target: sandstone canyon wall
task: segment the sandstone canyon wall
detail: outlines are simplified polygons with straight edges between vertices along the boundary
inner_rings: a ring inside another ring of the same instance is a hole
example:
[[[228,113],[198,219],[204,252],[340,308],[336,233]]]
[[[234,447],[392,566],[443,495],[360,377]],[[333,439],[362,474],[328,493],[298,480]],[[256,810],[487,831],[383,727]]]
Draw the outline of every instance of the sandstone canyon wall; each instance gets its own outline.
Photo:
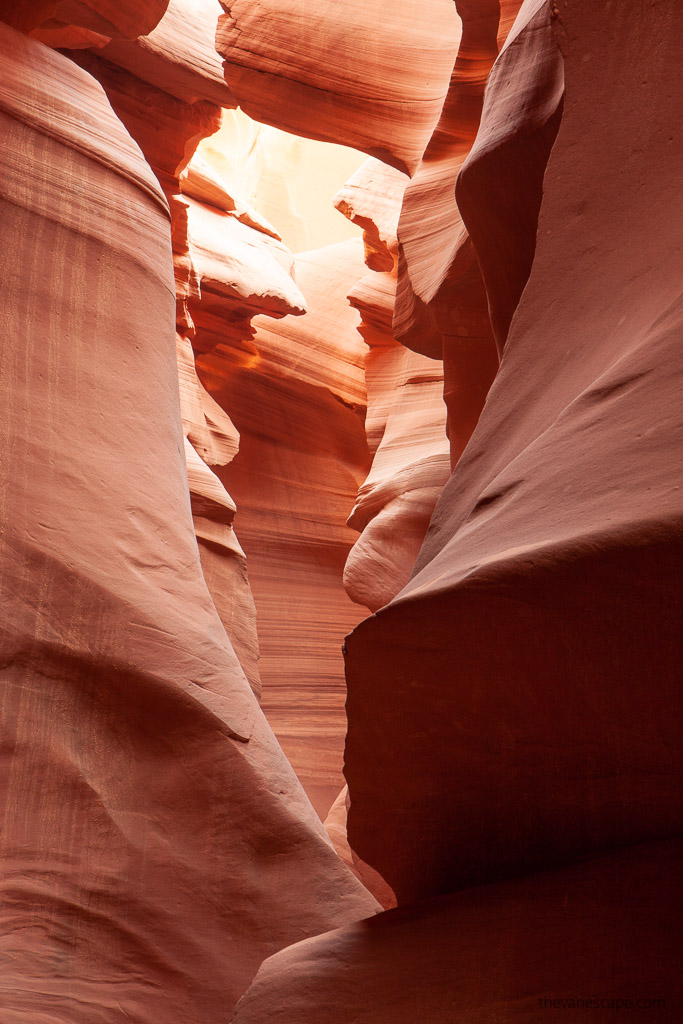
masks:
[[[675,43],[681,16],[675,4],[615,6],[531,0],[520,6],[461,2],[462,40],[440,121],[405,193],[398,228],[398,281],[393,336],[428,357],[443,356],[453,474],[441,495],[411,579],[399,594],[347,638],[349,837],[354,852],[380,871],[396,891],[400,907],[372,923],[303,944],[267,962],[234,1019],[412,1021],[417,1020],[538,1018],[544,994],[579,998],[582,984],[597,992],[596,1020],[609,1012],[608,990],[648,1010],[646,993],[667,992],[669,1013],[680,996],[669,946],[680,904],[674,836],[680,832],[680,526],[680,490],[671,472],[680,459],[680,223],[670,219],[674,195]],[[487,927],[481,956],[500,965],[492,976],[479,958],[474,920],[460,933],[467,904],[483,925],[490,905],[497,924]],[[306,106],[305,130],[320,132],[327,98]],[[250,97],[254,84],[231,69],[228,50],[227,79]],[[630,901],[634,919],[620,921],[609,908]],[[460,908],[448,894],[477,884]],[[414,956],[421,942],[430,950],[423,969]],[[424,978],[436,963],[441,972],[433,990]],[[454,948],[463,973],[452,973]],[[524,873],[528,882],[499,881]],[[573,904],[571,916],[552,909]]]
[[[3,368],[3,587],[2,962],[0,1017],[5,1021],[200,1021],[224,1019],[266,954],[294,940],[373,912],[374,902],[339,861],[261,712],[204,581],[190,512],[221,535],[211,543],[233,548],[227,493],[182,434],[220,463],[232,455],[225,415],[202,393],[188,368],[181,416],[174,330],[177,297],[168,199],[93,75],[42,43],[2,24],[3,211]],[[130,124],[136,124],[137,85],[88,52],[79,59],[102,77],[130,85]]]
[[[349,1024],[444,1024],[449,1021],[611,1020],[619,1000],[637,1021],[677,1020],[681,999],[676,942],[680,926],[680,604],[681,264],[676,202],[676,44],[682,17],[675,0],[596,5],[588,0],[159,0],[0,2],[2,372],[0,886],[0,1022],[8,1024]],[[292,182],[302,164],[352,173],[323,214],[327,186]]]

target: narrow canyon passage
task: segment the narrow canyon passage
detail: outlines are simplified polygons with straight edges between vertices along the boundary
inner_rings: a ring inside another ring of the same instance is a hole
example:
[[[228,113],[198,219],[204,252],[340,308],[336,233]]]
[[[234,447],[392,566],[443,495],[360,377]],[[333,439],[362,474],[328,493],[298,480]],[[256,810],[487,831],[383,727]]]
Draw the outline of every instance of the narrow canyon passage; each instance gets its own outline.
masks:
[[[342,586],[344,564],[357,535],[345,524],[371,463],[363,426],[367,404],[364,365],[365,346],[357,328],[361,319],[346,297],[364,271],[361,230],[335,210],[333,200],[340,187],[366,158],[355,150],[301,139],[255,123],[238,111],[226,111],[219,132],[200,143],[197,160],[189,164],[213,168],[214,176],[236,188],[294,251],[292,274],[307,306],[305,315],[289,314],[279,321],[265,315],[253,317],[249,337],[224,337],[216,343],[227,308],[215,304],[211,335],[204,336],[206,295],[193,313],[197,330],[193,339],[198,377],[210,396],[228,413],[239,434],[239,452],[231,462],[215,471],[237,505],[235,532],[246,554],[249,582],[254,596],[260,657],[261,707],[322,820],[343,786],[342,765],[346,721],[342,639],[368,612],[352,603]],[[216,228],[215,245],[220,253],[220,236]]]
[[[0,1024],[537,1024],[548,1019],[608,1022],[618,1008],[645,1024],[681,1017],[681,584],[682,291],[678,45],[683,13],[676,0],[608,4],[568,0],[0,0],[0,479]]]

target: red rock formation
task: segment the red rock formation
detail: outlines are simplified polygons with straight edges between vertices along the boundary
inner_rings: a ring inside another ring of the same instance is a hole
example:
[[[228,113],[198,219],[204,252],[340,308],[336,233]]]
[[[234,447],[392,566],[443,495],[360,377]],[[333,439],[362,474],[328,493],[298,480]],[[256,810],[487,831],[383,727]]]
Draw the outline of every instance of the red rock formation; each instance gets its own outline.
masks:
[[[492,328],[500,351],[504,346],[511,320],[529,275],[535,249],[538,213],[541,201],[544,172],[560,121],[564,88],[563,63],[551,30],[551,8],[542,0],[525,4],[488,81],[481,128],[465,162],[458,185],[458,206],[475,240],[475,246],[486,289]],[[512,98],[509,93],[510,77],[517,81],[519,93]],[[480,201],[483,194],[488,198],[485,204]]]
[[[455,199],[455,181],[477,133],[486,82],[501,41],[505,40],[521,0],[460,0],[455,4],[462,19],[462,33],[446,102],[422,161],[405,193],[398,230],[399,262],[394,331],[396,338],[413,350],[444,360],[444,395],[448,409],[448,432],[451,444],[451,464],[455,466],[475,427],[498,365],[489,317],[487,296],[475,255]]]
[[[681,906],[679,872],[681,842],[677,841],[616,852],[559,870],[474,889],[392,911],[292,946],[266,961],[232,1019],[233,1024],[343,1024],[357,1020],[369,1024],[445,1024],[454,1020],[482,1024],[494,1021],[536,1022],[548,1019],[606,1021],[619,1017],[618,1010],[636,1021],[667,1021],[674,1016],[683,996],[677,952]]]
[[[168,7],[168,0],[79,0],[9,0],[0,7],[1,20],[24,32],[30,32],[47,43],[55,46],[102,45],[113,38],[133,39],[142,34],[152,32]]]
[[[398,221],[405,189],[409,179],[404,173],[373,158],[369,158],[345,184],[335,198],[335,207],[352,221],[362,227],[365,250],[365,263],[372,270],[379,272],[392,272],[396,263]]]
[[[216,471],[237,502],[237,532],[248,557],[249,575],[256,602],[261,653],[260,671],[263,682],[263,708],[316,809],[324,817],[343,784],[341,769],[345,726],[340,624],[355,625],[364,613],[347,599],[342,587],[343,566],[356,534],[344,524],[369,464],[362,417],[366,401],[362,365],[364,343],[356,330],[358,315],[348,304],[345,296],[362,271],[362,243],[356,239],[296,257],[296,280],[308,303],[307,316],[289,316],[277,321],[257,316],[253,338],[241,342],[223,329],[224,341],[199,356],[196,364],[203,384],[223,408],[228,408],[241,436],[239,458]],[[202,347],[203,325],[199,322],[197,344]]]
[[[256,626],[256,611],[247,576],[246,557],[235,535],[232,525],[236,508],[234,502],[209,466],[225,465],[238,453],[239,435],[223,410],[211,398],[198,380],[190,340],[176,333],[181,413],[185,438],[185,452],[191,505],[203,574],[217,610],[247,677],[255,693],[260,697],[261,687],[257,664],[259,653]]]
[[[366,433],[374,464],[361,487],[349,523],[362,534],[350,554],[344,570],[344,586],[353,600],[375,610],[392,599],[408,580],[437,499],[449,473],[448,444],[445,432],[446,410],[442,399],[443,371],[442,363],[412,352],[397,343],[392,334],[398,247],[396,231],[401,203],[408,179],[401,173],[370,158],[339,192],[335,202],[338,209],[363,229],[366,264],[370,269],[349,292],[349,303],[361,313],[359,331],[368,346],[364,364],[367,395]]]
[[[672,122],[679,111],[671,76],[681,15],[674,0],[603,5],[584,0],[524,0],[478,0],[456,0],[463,31],[447,92],[459,28],[450,0],[305,5],[296,0],[228,1],[218,34],[229,84],[212,47],[215,0],[152,2],[56,0],[0,6],[0,15],[34,39],[0,25],[7,70],[0,84],[4,318],[0,658],[3,687],[0,998],[2,1024],[201,1023],[226,1018],[260,969],[234,1014],[235,1024],[538,1020],[556,1000],[599,999],[592,1017],[603,1020],[617,1000],[665,1000],[667,1006],[629,1007],[635,1019],[664,1019],[681,995],[673,949],[679,923],[680,797],[680,491],[670,478],[681,432],[680,245]],[[294,257],[208,148],[189,159],[237,99],[272,124],[366,149],[393,166],[368,161],[340,193],[337,206],[363,230],[366,273],[359,239]],[[391,911],[365,921],[378,907],[342,865],[259,707],[254,605],[234,521],[249,556],[263,644],[264,707],[343,860]],[[377,611],[347,638],[349,794],[338,792],[344,717],[338,639],[360,617],[340,588],[345,559],[348,592]],[[453,473],[443,489],[412,572],[411,567],[446,472],[442,375]],[[354,533],[343,523],[361,485],[351,522],[364,530],[347,560]]]
[[[257,705],[203,581],[190,516],[173,333],[175,296],[167,203],[139,150],[114,115],[99,85],[70,60],[0,24],[5,72],[0,82],[3,226],[3,393],[2,672],[3,679],[2,1016],[7,1022],[67,1021],[71,1024],[203,1022],[225,1017],[265,955],[286,944],[372,912],[373,903],[341,865]]]
[[[410,351],[392,339],[391,322],[396,281],[395,274],[369,272],[350,293],[350,303],[362,313],[361,331],[369,347],[364,363],[369,402],[365,428],[374,463],[361,487],[348,523],[362,534],[348,557],[344,572],[344,585],[352,599],[374,611],[391,600],[409,579],[439,494],[450,473],[448,440],[445,432],[446,410],[443,400],[443,368],[441,362]]]
[[[399,4],[385,0],[352,0],[342,5],[333,0],[321,0],[308,6],[297,0],[271,0],[255,5],[248,0],[221,0],[227,15],[219,23],[216,46],[226,61],[226,78],[240,106],[255,119],[313,138],[344,144],[369,153],[400,169],[411,173],[418,164],[444,101],[455,50],[457,20],[451,0],[414,0]]]
[[[677,681],[680,631],[674,610],[680,560],[680,496],[669,476],[678,451],[680,350],[674,340],[680,316],[680,278],[675,255],[679,232],[669,213],[675,189],[669,126],[675,101],[669,79],[674,60],[674,3],[615,9],[584,2],[559,3],[554,22],[544,30],[540,4],[527,4],[500,60],[481,130],[483,148],[460,182],[468,210],[487,205],[493,160],[504,178],[511,130],[514,147],[524,145],[523,118],[529,117],[529,161],[546,159],[547,146],[538,146],[539,113],[548,110],[544,89],[533,93],[539,106],[529,105],[528,81],[544,63],[550,36],[561,50],[566,79],[566,106],[545,173],[532,268],[513,318],[500,369],[473,438],[441,497],[412,580],[393,603],[358,628],[348,641],[349,729],[345,767],[351,796],[349,831],[352,846],[387,878],[400,899],[463,886],[567,860],[585,852],[669,835],[680,827]],[[518,255],[504,224],[478,215],[471,224],[475,247],[492,287],[503,280],[504,294],[491,296],[491,309],[504,309],[511,291],[500,274],[499,246],[513,265]],[[522,177],[506,182],[505,195],[517,189],[529,221],[519,240],[521,266],[537,211],[527,186],[543,174],[519,159],[512,166]],[[504,87],[504,69],[517,76],[517,88]]]
[[[171,207],[181,388],[186,434],[194,448],[186,447],[193,512],[203,570],[219,612],[255,692],[260,693],[254,601],[247,581],[245,557],[231,527],[236,506],[215,475],[197,463],[197,453],[208,466],[225,465],[238,451],[239,437],[227,416],[209,398],[197,381],[191,345],[199,322],[204,327],[230,295],[232,327],[239,337],[249,337],[251,316],[264,309],[275,316],[304,308],[304,299],[290,278],[291,254],[261,232],[271,230],[242,210],[212,177],[209,167],[197,185],[197,174],[186,167],[200,139],[215,132],[220,123],[220,105],[233,105],[212,40],[220,9],[217,0],[173,0],[166,14],[152,34],[135,40],[114,40],[96,53],[74,52],[70,55],[100,81],[119,116],[139,144],[163,188]],[[213,205],[182,197],[181,188],[191,195],[193,191]],[[217,320],[223,332],[229,327],[225,316]],[[211,445],[197,431],[213,434]]]

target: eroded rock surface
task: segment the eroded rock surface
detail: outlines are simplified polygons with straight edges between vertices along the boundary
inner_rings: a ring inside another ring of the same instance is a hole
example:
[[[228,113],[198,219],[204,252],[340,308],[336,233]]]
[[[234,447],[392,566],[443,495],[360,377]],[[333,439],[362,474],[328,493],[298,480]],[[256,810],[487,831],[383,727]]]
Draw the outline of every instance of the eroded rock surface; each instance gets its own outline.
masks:
[[[412,579],[393,603],[360,626],[348,641],[349,727],[345,765],[351,798],[349,829],[351,845],[387,878],[402,899],[537,868],[594,850],[668,835],[680,828],[677,673],[680,635],[674,610],[681,551],[679,493],[670,472],[678,453],[680,363],[680,279],[677,249],[681,241],[667,211],[675,190],[670,141],[673,4],[614,11],[589,3],[562,3],[547,30],[536,24],[541,5],[526,4],[499,62],[502,69],[516,49],[548,45],[548,30],[564,66],[566,97],[559,131],[545,171],[533,263],[505,344],[503,360],[475,433],[442,494]],[[536,75],[536,61],[517,62],[520,85],[502,94],[512,106],[504,119],[521,147],[523,108],[531,119],[528,160],[545,159],[548,150],[536,145],[536,108],[528,105],[527,74]],[[487,205],[488,183],[475,157],[460,186],[470,205]],[[496,266],[498,242],[483,219],[470,225],[480,264]],[[500,152],[499,174],[505,175],[507,135],[492,133],[493,99],[480,127],[490,161]],[[635,15],[647,31],[647,46],[631,32]],[[519,195],[526,196],[530,173],[524,163]],[[503,81],[492,77],[492,98]]]
[[[370,463],[362,420],[366,401],[363,361],[365,346],[357,330],[359,315],[348,303],[345,296],[363,271],[361,239],[354,239],[295,257],[295,279],[309,306],[305,316],[290,315],[278,321],[256,316],[253,337],[239,343],[224,332],[223,341],[198,357],[197,364],[202,383],[221,406],[229,409],[241,436],[239,458],[216,471],[238,503],[237,531],[248,557],[249,575],[257,605],[264,711],[320,814],[324,817],[343,784],[341,769],[345,729],[345,693],[339,624],[356,625],[365,612],[352,604],[342,588],[343,566],[357,535],[345,523]],[[202,346],[203,331],[200,323],[196,343]]]
[[[237,1024],[347,1022],[539,1021],[557,1001],[598,1021],[631,999],[633,1019],[670,1019],[681,997],[675,950],[680,915],[680,631],[681,499],[671,472],[679,457],[682,311],[675,82],[681,13],[673,0],[604,5],[584,0],[443,0],[304,5],[296,0],[130,2],[43,0],[0,6],[4,76],[0,81],[3,353],[0,652],[3,724],[0,1018],[4,1024],[200,1024],[232,1016]],[[291,144],[224,110],[239,102],[271,125],[369,152],[336,200],[360,238],[293,255],[285,239],[309,237],[276,156]],[[347,639],[347,793],[340,773],[345,717],[339,639],[364,614],[342,591],[342,570],[348,593],[374,611]],[[255,613],[261,634],[264,715],[260,707]]]
[[[218,51],[225,57],[227,82],[241,107],[254,118],[309,137],[346,145],[366,152],[403,171],[413,172],[420,160],[443,103],[454,58],[458,20],[451,0],[413,0],[397,4],[390,0],[352,0],[342,5],[333,0],[304,5],[297,0],[272,0],[256,5],[247,0],[225,1],[217,38]]]
[[[2,152],[4,346],[2,598],[3,749],[2,1016],[4,1022],[201,1022],[226,1016],[265,955],[277,948],[373,911],[374,903],[338,860],[257,704],[203,581],[191,520],[179,403],[174,334],[175,295],[168,205],[139,150],[114,114],[99,84],[70,60],[0,24],[5,70],[0,87],[5,145]]]
[[[449,474],[449,447],[446,431],[443,362],[408,350],[394,339],[393,328],[398,259],[397,226],[408,177],[370,157],[338,193],[334,204],[354,223],[362,227],[367,271],[350,291],[347,301],[362,314],[358,329],[368,347],[364,364],[367,393],[366,434],[373,464],[360,490],[348,523],[362,534],[348,557],[344,572],[344,585],[352,599],[374,611],[391,600],[408,581],[440,491]]]
[[[578,865],[414,904],[294,945],[266,961],[233,1017],[233,1024],[319,1024],[343,1024],[356,1019],[368,1024],[443,1024],[454,1019],[483,1024],[493,1021],[537,1021],[549,1018],[608,1021],[620,1010],[639,1020],[666,1020],[683,996],[676,954],[681,895],[677,869],[681,853],[680,841],[609,853]]]

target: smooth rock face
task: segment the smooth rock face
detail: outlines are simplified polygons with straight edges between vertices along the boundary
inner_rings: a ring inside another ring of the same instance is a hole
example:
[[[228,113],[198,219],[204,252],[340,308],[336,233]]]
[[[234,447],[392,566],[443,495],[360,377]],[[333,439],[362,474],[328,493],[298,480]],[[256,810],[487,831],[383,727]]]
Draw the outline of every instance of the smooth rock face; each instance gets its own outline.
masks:
[[[190,513],[179,404],[173,325],[175,301],[168,208],[158,184],[95,81],[65,57],[0,25],[5,70],[0,85],[5,146],[2,151],[3,259],[3,509],[2,560],[3,788],[1,974],[3,1023],[203,1022],[226,1017],[265,955],[288,943],[372,913],[375,904],[339,862],[256,703],[202,578]]]
[[[213,292],[222,292],[220,303],[229,307],[230,328],[248,337],[252,315],[264,309],[279,317],[293,308],[304,309],[304,300],[290,278],[292,258],[282,245],[266,244],[261,231],[277,234],[223,190],[209,166],[192,175],[187,164],[200,140],[216,131],[222,119],[218,103],[233,104],[213,42],[219,9],[212,0],[174,0],[152,35],[132,41],[115,41],[96,52],[72,51],[70,55],[100,81],[119,116],[141,147],[164,190],[171,210],[179,370],[184,431],[189,442],[185,447],[193,517],[204,574],[219,613],[255,693],[260,693],[255,608],[247,576],[245,556],[232,530],[235,503],[209,467],[227,464],[239,450],[239,436],[228,416],[210,398],[197,379],[192,348],[198,325],[213,317]]]
[[[373,158],[368,158],[335,196],[335,207],[354,223],[362,227],[365,250],[365,263],[371,269],[378,272],[392,272],[396,262],[398,220],[404,193],[409,179],[406,174]]]
[[[498,367],[487,296],[477,259],[455,199],[455,182],[477,134],[486,82],[501,42],[505,40],[521,0],[461,0],[456,4],[463,23],[458,53],[444,106],[419,168],[406,189],[398,229],[399,252],[397,292],[393,326],[395,338],[413,350],[443,360],[451,462],[454,467],[472,435]]]
[[[565,1019],[609,1021],[620,1007],[646,1022],[680,1017],[680,701],[681,498],[672,470],[680,459],[681,291],[676,69],[682,16],[676,1],[508,0],[233,0],[21,0],[0,5],[0,29],[2,284],[0,607],[0,860],[0,1019],[3,1024],[351,1024],[537,1023],[555,1010]],[[346,640],[349,727],[343,784],[344,698],[340,638],[364,614],[346,595],[375,611]],[[333,148],[318,165],[320,143],[285,135],[280,128],[367,151]],[[313,248],[328,230],[327,212],[340,223],[340,244]],[[339,177],[310,185],[312,169],[334,160]],[[237,103],[269,124],[251,123]]]
[[[680,840],[666,844],[638,847],[558,870],[415,904],[297,944],[266,961],[233,1017],[233,1024],[345,1024],[357,1020],[369,1024],[437,1024],[458,1020],[482,1024],[541,1020],[612,1021],[618,1009],[631,1019],[665,1021],[675,1018],[683,997],[677,952],[681,908]]]
[[[221,61],[214,44],[217,21],[222,12],[218,0],[170,0],[163,18],[152,32],[130,41],[119,39],[110,41],[101,51],[103,57],[144,81],[188,104],[201,100],[212,102],[224,108],[236,105],[224,80]]]
[[[538,215],[542,196],[544,171],[561,119],[564,90],[564,64],[551,27],[551,7],[543,0],[526,0],[489,77],[480,130],[463,166],[457,189],[458,206],[473,238],[489,301],[491,324],[499,350],[503,350],[512,317],[528,278],[535,250]],[[518,84],[514,92],[508,87],[511,79]],[[485,204],[480,203],[483,194],[488,198]]]
[[[262,692],[258,666],[259,649],[256,625],[256,612],[247,574],[246,557],[234,533],[233,522],[236,509],[235,503],[209,466],[225,465],[236,455],[239,447],[239,435],[224,411],[212,400],[197,378],[192,348],[188,338],[176,333],[176,341],[180,388],[180,400],[191,507],[203,574],[217,610],[248,680],[257,696]]]
[[[388,603],[407,583],[425,535],[437,499],[450,473],[449,445],[446,433],[446,409],[443,399],[443,363],[405,349],[390,334],[396,274],[368,272],[350,294],[349,301],[363,316],[360,329],[369,347],[364,363],[368,397],[366,431],[373,464],[361,487],[348,523],[361,534],[344,566],[344,585],[351,598],[373,611]]]
[[[253,338],[239,342],[221,326],[223,341],[211,332],[212,347],[197,358],[198,373],[209,394],[229,412],[240,433],[240,454],[231,464],[215,469],[237,504],[235,527],[248,559],[249,577],[255,597],[261,656],[259,668],[263,684],[262,706],[278,738],[318,812],[323,819],[343,785],[341,770],[345,730],[343,665],[339,624],[352,628],[365,613],[348,599],[342,587],[343,566],[357,534],[344,524],[370,465],[362,418],[366,403],[363,361],[365,346],[357,330],[359,314],[347,304],[346,295],[363,271],[361,239],[354,239],[296,257],[294,276],[309,309],[305,316],[291,315],[277,321],[263,316],[255,317]],[[197,347],[203,347],[204,325],[198,317]]]
[[[339,192],[334,203],[351,221],[362,227],[366,266],[370,268],[349,292],[347,301],[362,314],[358,331],[368,346],[363,365],[367,390],[366,434],[373,464],[361,487],[348,524],[362,533],[348,557],[344,571],[344,586],[351,599],[373,611],[390,601],[408,581],[440,491],[449,475],[449,447],[446,435],[446,408],[443,401],[443,363],[413,352],[398,344],[392,334],[398,251],[396,232],[401,204],[408,180],[404,174],[369,158]]]
[[[670,835],[680,827],[679,625],[676,605],[681,563],[680,492],[671,482],[681,424],[680,295],[679,226],[669,215],[676,185],[669,129],[677,99],[670,83],[676,4],[608,9],[586,2],[560,3],[551,29],[565,65],[566,95],[562,120],[545,172],[535,251],[530,274],[511,324],[499,372],[472,440],[442,494],[412,579],[392,604],[361,625],[347,641],[348,715],[346,770],[350,793],[349,838],[354,849],[385,876],[401,900],[536,868],[602,848]],[[536,62],[519,61],[519,88],[503,92],[511,106],[504,119],[523,143],[517,99],[530,116],[529,161],[546,156],[536,144],[536,108],[528,106],[525,73],[535,74]],[[526,5],[508,51],[548,45]],[[487,232],[485,218],[470,225],[480,264],[496,267],[498,240]],[[472,208],[487,201],[488,183],[474,159],[460,186]],[[500,155],[499,175],[506,172],[504,131],[485,159]],[[492,146],[496,136],[486,116],[480,131]],[[525,165],[519,194],[526,197],[529,171]]]
[[[8,17],[3,13],[3,20],[25,32],[30,32],[50,45],[67,47],[75,45],[102,45],[114,37],[133,39],[140,35],[151,32],[159,22],[167,8],[169,0],[13,0],[8,6]]]
[[[453,63],[459,23],[452,0],[350,0],[342,5],[335,0],[319,0],[314,4],[303,4],[298,0],[269,0],[255,5],[251,0],[222,0],[226,14],[219,24],[216,46],[225,59],[226,79],[238,103],[250,116],[297,134],[358,148],[409,174],[417,167],[443,104]]]

